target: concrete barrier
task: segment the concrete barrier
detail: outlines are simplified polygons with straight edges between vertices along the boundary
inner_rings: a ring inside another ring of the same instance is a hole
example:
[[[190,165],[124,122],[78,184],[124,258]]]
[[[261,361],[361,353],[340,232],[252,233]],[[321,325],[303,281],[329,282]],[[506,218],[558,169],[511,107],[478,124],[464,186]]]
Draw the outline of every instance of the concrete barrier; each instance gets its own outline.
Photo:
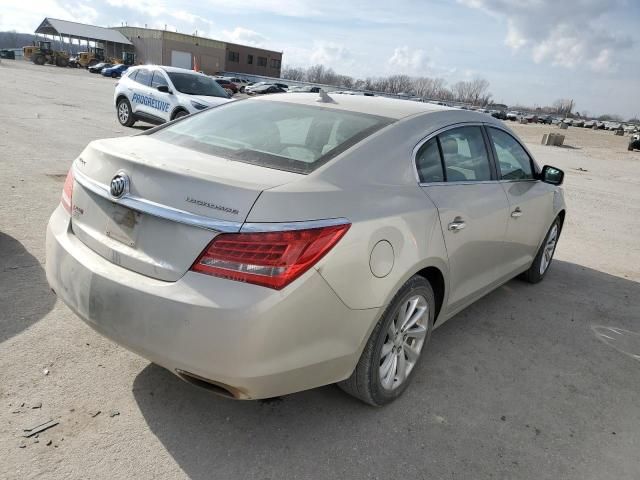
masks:
[[[543,135],[541,144],[549,146],[562,146],[565,138],[565,136],[561,134],[555,133],[548,133]]]
[[[568,129],[568,125],[569,124],[562,122],[559,123],[559,128],[562,129]]]

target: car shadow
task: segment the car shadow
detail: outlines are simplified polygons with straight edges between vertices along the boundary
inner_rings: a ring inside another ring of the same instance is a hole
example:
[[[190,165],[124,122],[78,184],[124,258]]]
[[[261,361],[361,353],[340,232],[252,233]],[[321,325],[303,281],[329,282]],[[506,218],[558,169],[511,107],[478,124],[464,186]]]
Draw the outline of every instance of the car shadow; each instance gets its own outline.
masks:
[[[515,279],[480,300],[435,330],[409,389],[395,402],[383,408],[368,407],[331,385],[266,401],[232,401],[183,382],[163,368],[150,364],[134,380],[133,393],[140,410],[153,433],[189,478],[449,478],[547,478],[562,472],[573,472],[565,478],[582,478],[600,470],[611,474],[609,478],[621,478],[637,457],[632,450],[640,429],[640,407],[635,400],[640,382],[640,363],[598,338],[593,326],[602,326],[640,333],[639,283],[567,262],[555,260],[545,280],[534,286]],[[628,444],[607,444],[612,432],[629,431]],[[562,455],[549,455],[549,444]],[[640,351],[640,334],[632,338]],[[623,348],[634,350],[627,341]]]
[[[45,316],[54,306],[56,298],[49,288],[43,267],[37,259],[27,251],[21,243],[14,238],[0,231],[0,343],[11,338],[26,329]]]
[[[142,131],[146,131],[152,128],[154,128],[154,125],[148,125],[144,124],[146,125],[134,125],[130,127],[129,128]]]

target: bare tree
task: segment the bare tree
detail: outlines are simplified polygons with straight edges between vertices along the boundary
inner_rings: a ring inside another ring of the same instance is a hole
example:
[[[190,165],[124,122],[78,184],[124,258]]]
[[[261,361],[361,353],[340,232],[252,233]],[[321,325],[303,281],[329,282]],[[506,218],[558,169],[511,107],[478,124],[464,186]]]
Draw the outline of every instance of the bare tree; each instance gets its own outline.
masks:
[[[573,99],[557,99],[553,104],[553,108],[556,114],[567,116],[572,114],[573,110],[575,106],[575,103]]]
[[[296,67],[292,67],[287,65],[282,68],[281,73],[281,78],[297,81],[301,81],[305,79],[306,72],[304,68]]]

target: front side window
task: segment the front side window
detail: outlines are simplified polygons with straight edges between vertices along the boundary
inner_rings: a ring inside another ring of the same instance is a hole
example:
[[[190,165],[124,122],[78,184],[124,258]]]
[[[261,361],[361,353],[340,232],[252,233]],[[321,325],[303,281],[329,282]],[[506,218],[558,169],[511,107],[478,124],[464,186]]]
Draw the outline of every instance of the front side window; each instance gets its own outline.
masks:
[[[438,136],[442,152],[443,161],[445,169],[445,178],[447,182],[466,181],[484,181],[491,180],[491,167],[481,128],[477,126],[468,126],[447,130]]]
[[[167,80],[166,79],[162,73],[156,70],[153,74],[152,82],[151,84],[152,88],[156,88],[159,86],[168,86]]]
[[[489,130],[491,139],[496,152],[497,160],[501,177],[504,180],[529,180],[534,178],[531,159],[522,146],[509,134],[501,130],[489,127]]]
[[[152,72],[146,69],[139,69],[135,79],[136,82],[146,86],[151,86]]]
[[[256,165],[299,173],[309,173],[351,146],[391,123],[392,119],[372,115],[327,108],[272,101],[245,100],[223,104],[153,133],[154,138],[202,152]]]
[[[188,73],[168,72],[168,75],[176,90],[184,94],[208,96],[228,98],[227,94],[221,86],[213,79],[206,75],[194,73]]]

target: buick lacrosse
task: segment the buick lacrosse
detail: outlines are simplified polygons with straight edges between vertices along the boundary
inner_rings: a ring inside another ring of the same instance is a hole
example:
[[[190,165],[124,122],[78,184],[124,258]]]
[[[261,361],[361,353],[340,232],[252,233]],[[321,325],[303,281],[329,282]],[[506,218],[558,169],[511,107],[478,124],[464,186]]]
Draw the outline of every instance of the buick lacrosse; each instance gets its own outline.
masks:
[[[396,399],[410,383],[433,329],[479,298],[517,275],[534,284],[543,279],[549,268],[565,217],[561,169],[538,166],[524,144],[500,121],[484,114],[411,101],[359,96],[333,96],[322,92],[273,95],[227,103],[130,137],[94,141],[74,160],[65,182],[60,205],[51,216],[47,231],[47,278],[53,290],[83,320],[100,333],[170,371],[186,381],[233,398],[253,399],[277,396],[332,383],[371,405],[381,405]]]

